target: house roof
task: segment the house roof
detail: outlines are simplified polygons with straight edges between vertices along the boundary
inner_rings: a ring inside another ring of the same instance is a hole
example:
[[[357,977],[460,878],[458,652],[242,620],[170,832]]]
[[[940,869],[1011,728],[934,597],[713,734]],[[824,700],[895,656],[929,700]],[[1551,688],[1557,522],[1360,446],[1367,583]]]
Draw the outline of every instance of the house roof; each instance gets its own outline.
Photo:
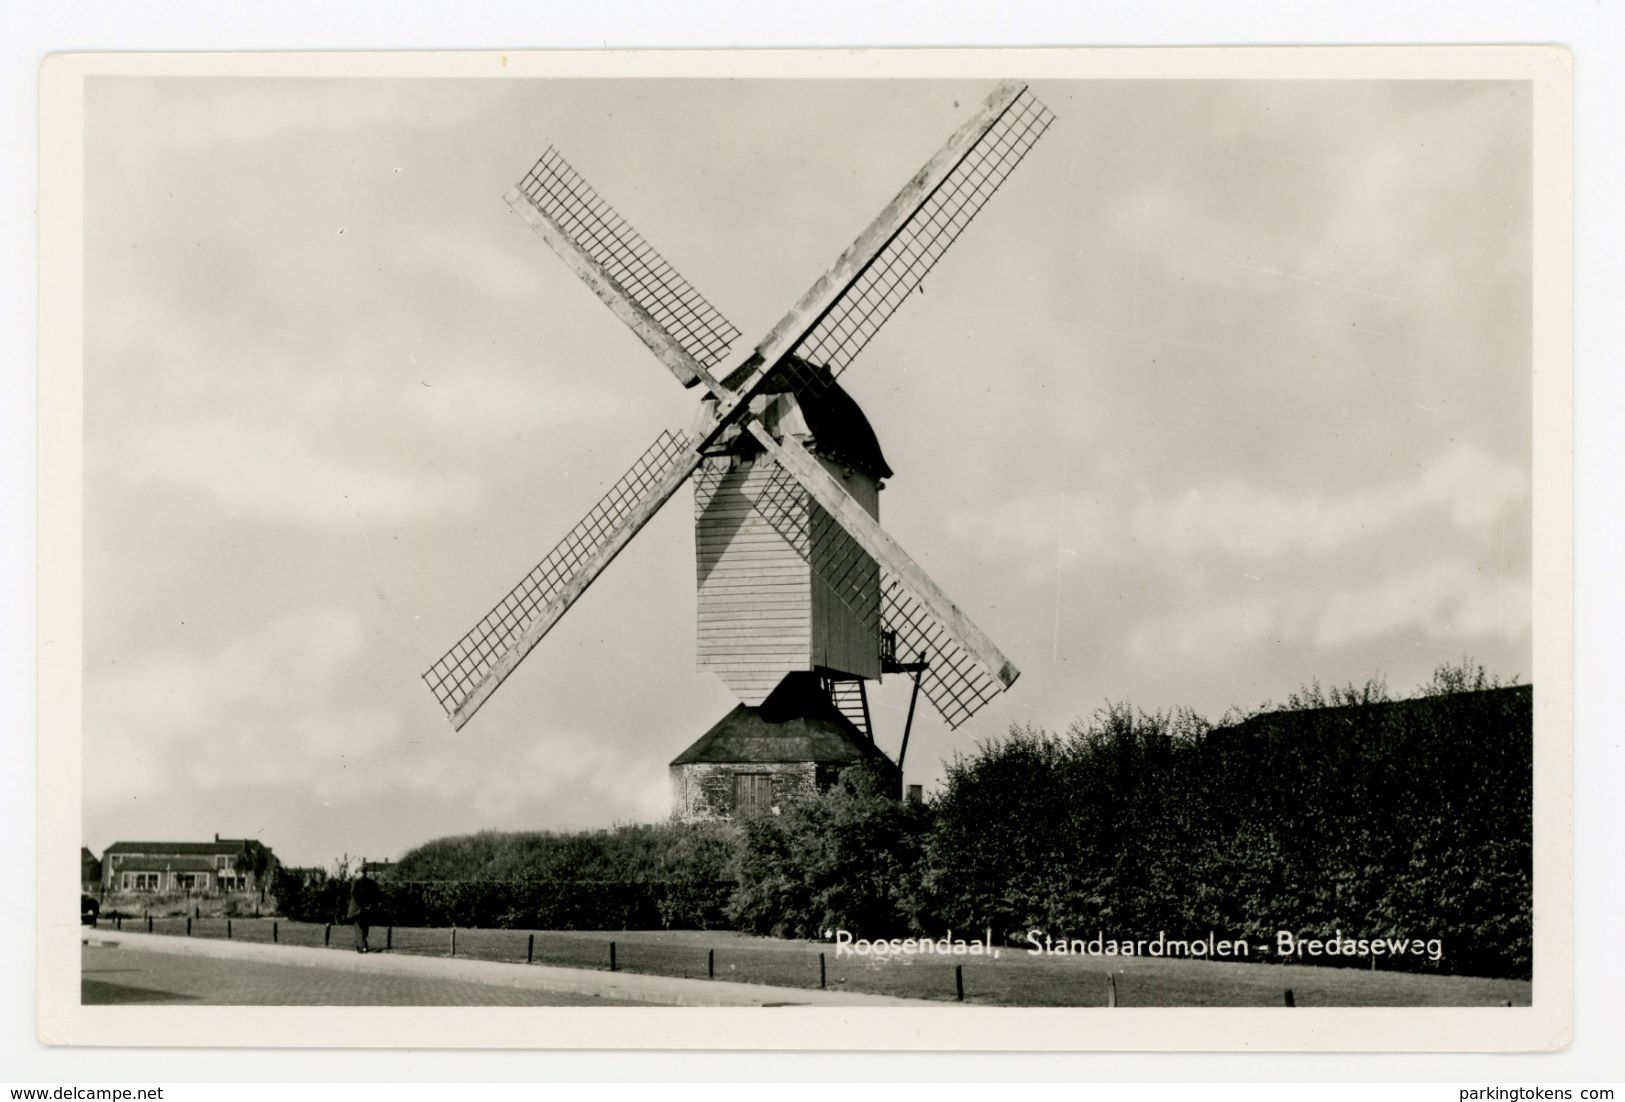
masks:
[[[882,454],[876,434],[858,404],[840,385],[827,367],[813,364],[791,355],[769,376],[760,392],[766,394],[793,393],[812,438],[812,449],[834,461],[863,472],[879,480],[890,478],[893,473]],[[749,373],[742,367],[724,381],[729,387],[741,385]]]
[[[700,763],[775,763],[804,762],[856,764],[876,759],[888,760],[835,706],[812,673],[790,673],[761,706],[738,705],[673,761],[672,766]]]
[[[115,871],[120,873],[129,872],[213,872],[215,868],[211,860],[204,856],[149,856],[131,857],[120,862]]]
[[[1487,722],[1491,726],[1514,722],[1528,726],[1532,721],[1532,686],[1523,685],[1398,700],[1268,712],[1248,717],[1233,725],[1217,728],[1208,736],[1213,739],[1252,738],[1279,740],[1320,735],[1327,738],[1340,729],[1350,732],[1373,729],[1382,722],[1432,721],[1460,728],[1473,723]]]
[[[105,850],[104,854],[123,854],[170,855],[193,854],[209,855],[220,854],[241,854],[252,839],[222,839],[206,842],[122,841],[113,843]]]

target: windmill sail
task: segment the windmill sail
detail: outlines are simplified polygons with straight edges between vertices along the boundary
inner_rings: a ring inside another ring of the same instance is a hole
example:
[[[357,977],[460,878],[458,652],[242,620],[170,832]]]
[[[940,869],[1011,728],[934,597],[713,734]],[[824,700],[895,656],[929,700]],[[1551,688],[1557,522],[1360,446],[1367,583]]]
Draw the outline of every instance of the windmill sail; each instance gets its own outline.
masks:
[[[950,631],[930,613],[920,598],[911,593],[901,578],[884,571],[881,584],[883,630],[892,635],[898,656],[908,661],[924,661],[927,665],[920,675],[920,689],[951,730],[959,727],[1007,687],[991,674],[984,665],[959,644]]]
[[[733,394],[718,394],[723,420],[733,407],[751,399],[778,366],[791,355],[839,376],[935,265],[1052,123],[1054,116],[1023,84],[1008,82],[997,87],[975,115],[960,127],[773,329],[748,360],[722,381]]]
[[[826,366],[835,377],[841,374],[909,295],[913,292],[1052,123],[1054,115],[1024,87],[905,221],[845,291],[792,349],[794,355],[810,363]]]
[[[700,369],[709,370],[721,361],[740,333],[611,206],[596,193],[554,147],[549,148],[505,199],[688,387],[699,381]]]
[[[608,564],[686,480],[700,461],[688,437],[666,430],[573,529],[468,632],[422,675],[457,729],[463,725]]]
[[[876,564],[857,541],[824,509],[814,502],[803,505],[805,491],[785,468],[773,462],[768,477],[747,483],[751,507],[813,568],[816,576],[864,626],[878,633],[881,622],[880,594]],[[814,549],[821,552],[815,561]]]
[[[817,577],[861,620],[893,636],[898,657],[928,664],[920,679],[921,691],[951,729],[957,728],[1016,680],[1018,671],[985,641],[978,649],[994,656],[991,660],[979,657],[961,638],[981,632],[963,630],[968,621],[930,583],[910,585],[906,576],[924,577],[898,547],[901,570],[880,569],[876,585],[877,558],[893,558],[884,548],[873,558],[846,526],[816,501],[799,508],[799,493],[806,484],[776,462],[771,476],[755,481],[751,505],[812,567]],[[946,603],[953,615],[940,617],[931,611]],[[827,553],[815,562],[810,551],[817,545]],[[960,636],[947,622],[960,623]]]

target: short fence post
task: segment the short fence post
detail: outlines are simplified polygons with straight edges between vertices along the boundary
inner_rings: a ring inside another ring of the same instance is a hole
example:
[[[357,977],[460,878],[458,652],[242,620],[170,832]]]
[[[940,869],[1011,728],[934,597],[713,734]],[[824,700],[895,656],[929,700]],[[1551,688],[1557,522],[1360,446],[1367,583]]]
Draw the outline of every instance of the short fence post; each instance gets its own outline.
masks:
[[[386,950],[392,950],[393,930],[393,925],[386,926]]]
[[[455,958],[456,954],[457,928],[453,926],[450,933],[450,956]]]
[[[964,1002],[963,965],[955,964],[956,1001]]]
[[[534,934],[529,934],[527,941],[527,964],[533,963],[534,951]]]
[[[1114,1008],[1118,1006],[1118,990],[1115,975],[1108,973],[1107,978],[1107,1008]]]
[[[147,931],[149,934],[153,932],[153,920],[150,913],[146,916],[147,920]]]
[[[609,944],[609,965],[610,971],[614,972],[618,970],[617,966],[616,947],[616,943],[613,939]]]
[[[715,969],[715,948],[708,950],[708,979],[714,979]]]
[[[191,936],[193,918],[189,915],[186,919],[186,925],[185,930],[186,936]]]
[[[277,943],[279,940],[279,925],[277,921],[273,919],[273,925],[272,936],[273,943]]]
[[[827,985],[826,962],[825,954],[822,951],[819,956],[820,989],[825,989]]]
[[[330,947],[330,943],[332,924],[329,923],[324,926],[324,947]]]
[[[257,919],[261,918],[260,906],[256,904],[254,917]]]
[[[1295,1007],[1295,999],[1293,989],[1287,988],[1284,994],[1284,1005],[1289,1008]]]
[[[233,934],[232,931],[232,920],[228,918],[227,920],[226,933],[227,940],[232,939]]]
[[[200,906],[195,904],[194,911],[194,917],[201,918]]]

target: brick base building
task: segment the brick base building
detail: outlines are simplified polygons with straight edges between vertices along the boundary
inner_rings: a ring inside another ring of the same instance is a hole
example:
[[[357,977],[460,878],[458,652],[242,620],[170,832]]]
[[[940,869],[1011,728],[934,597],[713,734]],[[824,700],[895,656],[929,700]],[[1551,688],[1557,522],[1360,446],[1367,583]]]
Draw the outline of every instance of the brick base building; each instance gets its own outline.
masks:
[[[846,768],[869,763],[895,774],[895,765],[837,709],[813,673],[790,673],[760,706],[738,705],[670,764],[674,818],[689,821],[768,813],[792,799],[831,788]]]

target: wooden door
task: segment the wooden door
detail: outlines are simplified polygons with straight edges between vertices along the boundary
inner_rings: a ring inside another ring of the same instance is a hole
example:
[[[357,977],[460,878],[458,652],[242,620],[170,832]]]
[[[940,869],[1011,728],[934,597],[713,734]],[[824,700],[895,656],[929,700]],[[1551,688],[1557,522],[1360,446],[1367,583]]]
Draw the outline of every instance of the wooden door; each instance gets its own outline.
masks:
[[[773,803],[772,775],[764,773],[743,773],[735,775],[734,797],[734,809],[736,814],[742,815],[760,814],[769,811]]]

